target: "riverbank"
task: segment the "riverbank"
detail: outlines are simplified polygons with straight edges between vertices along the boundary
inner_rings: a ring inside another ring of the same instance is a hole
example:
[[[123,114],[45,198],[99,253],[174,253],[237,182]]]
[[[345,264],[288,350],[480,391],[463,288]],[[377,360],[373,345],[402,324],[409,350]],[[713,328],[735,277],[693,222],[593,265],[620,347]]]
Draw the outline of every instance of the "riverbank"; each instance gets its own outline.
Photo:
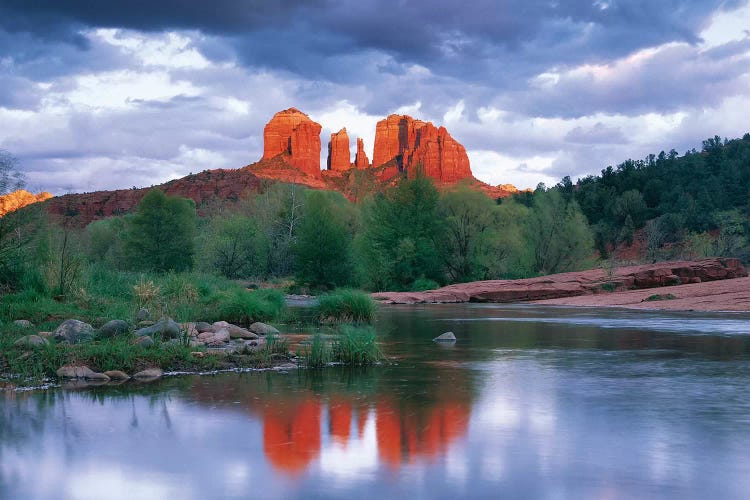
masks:
[[[750,311],[750,277],[728,280],[637,290],[536,301],[532,303],[543,305],[587,306],[592,307],[621,307],[637,309],[658,310],[726,311]]]
[[[613,269],[597,269],[516,280],[497,280],[463,283],[423,292],[384,292],[372,294],[373,298],[383,303],[396,304],[482,302],[506,303],[530,302],[565,305],[634,305],[654,295],[668,300],[652,300],[642,308],[665,309],[725,310],[749,310],[748,297],[744,293],[748,288],[747,272],[738,259],[713,258],[696,261],[676,261],[637,266],[629,266]],[[677,298],[669,299],[669,293]]]

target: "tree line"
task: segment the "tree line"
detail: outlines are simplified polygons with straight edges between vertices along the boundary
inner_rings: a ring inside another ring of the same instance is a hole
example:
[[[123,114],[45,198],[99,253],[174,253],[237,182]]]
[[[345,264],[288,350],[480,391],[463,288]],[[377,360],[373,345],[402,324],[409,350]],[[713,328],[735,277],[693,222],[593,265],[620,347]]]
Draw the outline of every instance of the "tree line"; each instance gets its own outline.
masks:
[[[421,290],[451,283],[486,279],[515,278],[579,269],[593,265],[593,234],[575,199],[566,199],[556,188],[536,193],[530,203],[507,199],[500,204],[463,183],[440,192],[429,178],[418,176],[354,203],[337,192],[314,190],[291,184],[273,183],[237,202],[207,204],[198,210],[192,200],[168,196],[157,188],[147,193],[133,213],[96,221],[79,230],[61,220],[51,220],[40,210],[24,210],[1,221],[0,226],[14,225],[23,238],[6,235],[0,239],[14,257],[0,262],[0,280],[5,288],[21,288],[30,281],[45,282],[61,294],[75,286],[75,276],[88,266],[103,266],[124,271],[145,272],[196,271],[251,281],[293,276],[300,290],[324,290],[343,286],[379,290]]]

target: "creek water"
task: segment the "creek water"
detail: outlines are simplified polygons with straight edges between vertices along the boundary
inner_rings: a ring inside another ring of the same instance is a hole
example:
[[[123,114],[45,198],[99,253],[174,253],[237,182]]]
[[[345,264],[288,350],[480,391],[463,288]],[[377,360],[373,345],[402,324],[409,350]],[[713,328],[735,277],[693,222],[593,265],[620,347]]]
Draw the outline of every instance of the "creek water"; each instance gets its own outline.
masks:
[[[0,498],[128,499],[287,498],[746,498],[750,489],[750,315],[629,311],[625,310],[463,304],[381,307],[375,327],[391,365],[354,370],[333,367],[321,371],[261,372],[169,377],[148,385],[131,383],[113,387],[0,393]],[[431,338],[451,330],[459,340],[451,346],[432,343]]]

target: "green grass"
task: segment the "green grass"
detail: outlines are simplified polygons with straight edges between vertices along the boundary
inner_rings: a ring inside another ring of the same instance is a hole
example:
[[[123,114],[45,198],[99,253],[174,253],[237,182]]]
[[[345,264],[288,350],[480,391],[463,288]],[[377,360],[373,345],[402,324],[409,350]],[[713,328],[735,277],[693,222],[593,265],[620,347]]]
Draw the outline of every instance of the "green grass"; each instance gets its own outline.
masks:
[[[257,321],[267,321],[279,317],[285,306],[283,293],[274,289],[251,291],[239,287],[214,295],[211,300],[204,302],[205,308],[200,319],[211,322],[221,320],[240,325],[246,326]]]
[[[372,323],[376,312],[376,302],[366,293],[358,290],[342,289],[320,296],[316,310],[317,316],[321,322],[336,323]]]
[[[349,366],[362,366],[374,364],[383,361],[385,357],[378,344],[374,329],[368,326],[341,325],[332,337],[327,337],[319,333],[314,334],[309,345],[302,353],[307,368],[321,368],[333,362]]]
[[[360,366],[373,364],[386,359],[377,343],[375,331],[372,327],[356,327],[349,325],[343,325],[339,330],[339,332],[332,344],[332,356],[335,361],[352,366]]]
[[[315,333],[313,336],[309,345],[302,353],[305,363],[308,368],[322,368],[329,364],[333,359],[331,343],[319,333]]]
[[[99,265],[92,265],[87,268],[80,284],[64,297],[52,297],[50,292],[33,288],[15,293],[3,295],[0,304],[0,324],[18,319],[28,319],[43,330],[51,328],[64,319],[75,318],[97,325],[111,319],[121,319],[133,322],[140,307],[145,307],[150,311],[152,319],[171,317],[179,322],[224,320],[235,323],[246,325],[256,321],[268,321],[279,317],[285,308],[283,293],[277,290],[265,290],[249,291],[234,282],[219,277],[197,273],[142,274],[114,271]]]

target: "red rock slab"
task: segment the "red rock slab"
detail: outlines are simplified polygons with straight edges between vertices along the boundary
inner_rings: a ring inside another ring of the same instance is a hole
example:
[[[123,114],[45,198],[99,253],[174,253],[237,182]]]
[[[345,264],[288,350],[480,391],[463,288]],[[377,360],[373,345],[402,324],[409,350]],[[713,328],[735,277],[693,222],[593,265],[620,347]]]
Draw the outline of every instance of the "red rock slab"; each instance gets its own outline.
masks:
[[[622,307],[639,309],[660,310],[730,311],[750,311],[750,278],[740,278],[655,288],[574,297],[560,298],[534,302],[544,305],[585,306],[594,307]],[[655,295],[659,295],[667,300],[646,300]],[[670,295],[676,298],[667,299]]]
[[[558,274],[534,278],[515,280],[493,280],[456,284],[433,290],[422,292],[383,292],[372,294],[373,298],[385,303],[402,304],[430,303],[479,302],[494,302],[499,303],[522,302],[590,295],[632,289],[652,288],[685,283],[695,283],[736,278],[748,276],[747,272],[738,259],[728,258],[714,258],[697,261],[678,261],[657,263],[648,265],[621,267],[609,273],[602,269],[596,269]]]

